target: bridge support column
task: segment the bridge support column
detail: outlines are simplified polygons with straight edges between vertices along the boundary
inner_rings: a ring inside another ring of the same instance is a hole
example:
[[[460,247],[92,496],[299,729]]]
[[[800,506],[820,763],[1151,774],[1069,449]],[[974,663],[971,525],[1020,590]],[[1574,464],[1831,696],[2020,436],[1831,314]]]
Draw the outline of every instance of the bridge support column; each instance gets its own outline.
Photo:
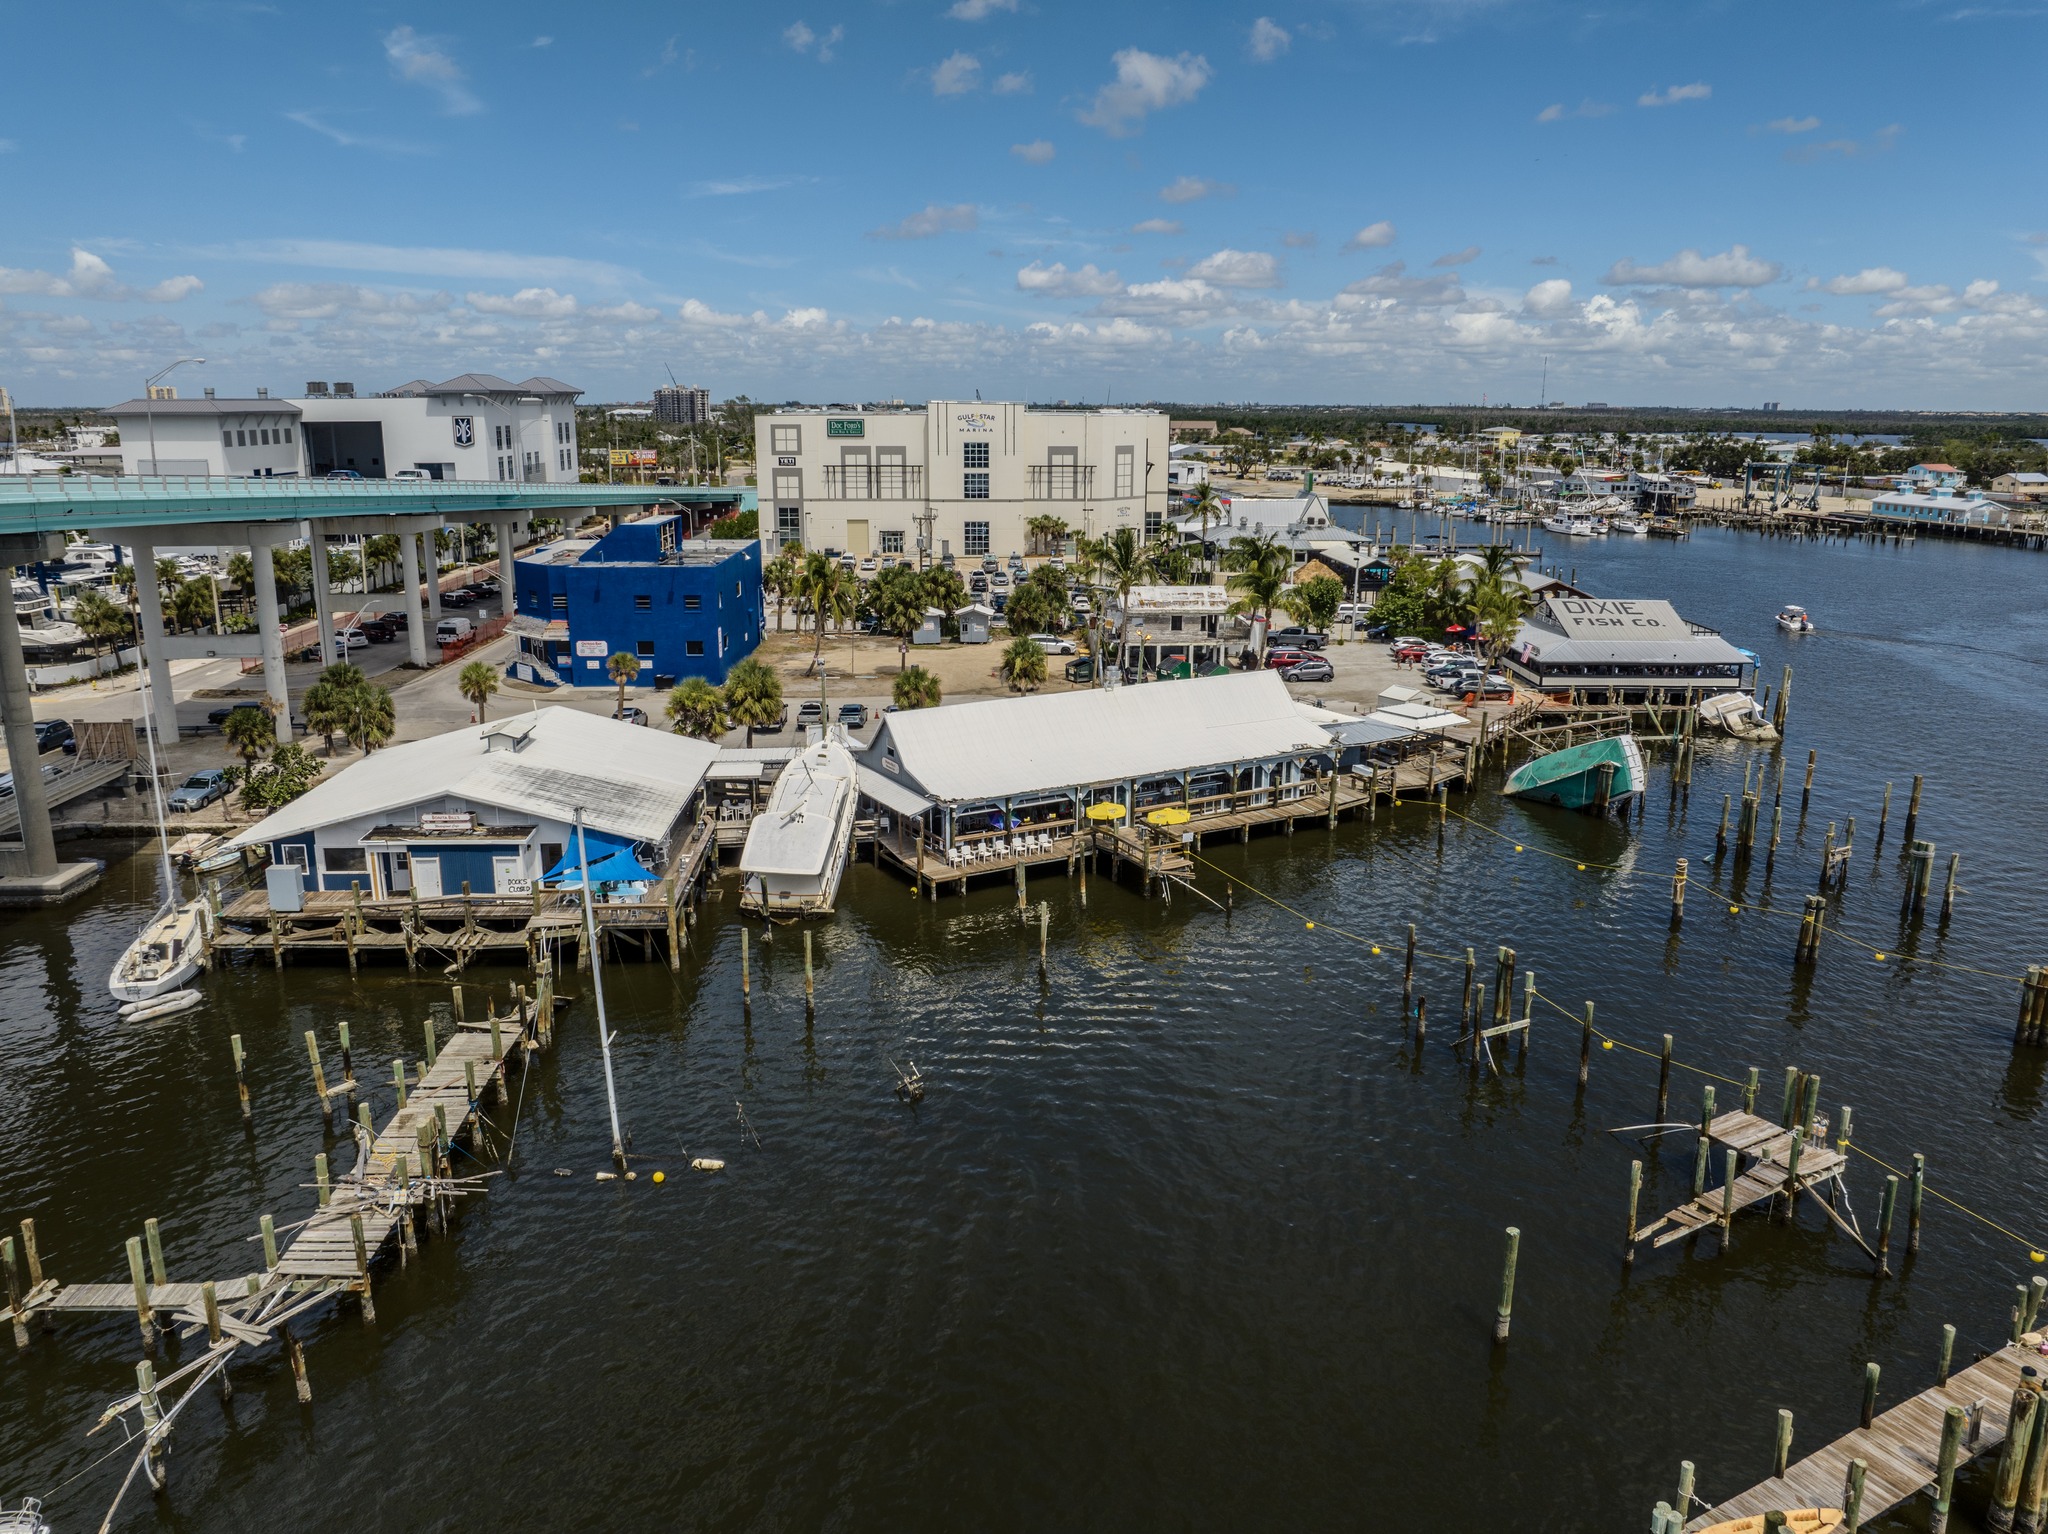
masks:
[[[330,587],[330,575],[324,525],[318,521],[308,522],[308,545],[311,557],[311,576],[320,659],[323,668],[347,657],[345,647],[338,647],[335,638]]]
[[[514,520],[502,520],[494,523],[501,586],[500,599],[500,614],[509,618],[515,611],[515,592],[514,557],[520,523]]]
[[[290,705],[276,586],[272,544],[259,536],[252,536],[251,548],[258,628],[266,691],[275,709],[276,738],[281,744],[292,740]]]
[[[153,532],[137,532],[131,549],[136,580],[135,591],[141,629],[140,638],[143,664],[147,667],[150,696],[147,703],[153,708],[156,732],[165,746],[178,741],[178,727],[170,665],[167,655],[161,603],[156,575],[156,549]]]
[[[416,535],[408,530],[399,536],[402,572],[402,589],[407,628],[409,659],[414,666],[423,667],[427,666],[427,634],[421,594],[421,577],[419,547]]]
[[[4,735],[13,776],[26,867],[21,871],[38,880],[56,875],[58,866],[36,740],[32,701],[12,587],[13,565],[0,566],[0,715],[4,715]]]
[[[427,617],[430,629],[437,628],[442,618],[438,538],[439,528],[425,530],[421,535],[424,568]]]

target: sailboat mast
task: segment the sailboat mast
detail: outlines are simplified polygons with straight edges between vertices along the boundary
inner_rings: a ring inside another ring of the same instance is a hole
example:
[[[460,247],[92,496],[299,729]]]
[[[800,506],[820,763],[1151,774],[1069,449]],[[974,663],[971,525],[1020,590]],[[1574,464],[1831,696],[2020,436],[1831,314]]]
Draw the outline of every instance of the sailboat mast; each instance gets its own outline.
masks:
[[[159,837],[160,865],[163,879],[165,904],[175,903],[179,894],[168,850],[167,812],[161,789],[161,780],[148,667],[144,665],[139,668],[141,672],[140,694],[150,761],[150,780]]]
[[[623,1168],[626,1160],[620,1125],[609,1045],[610,1036],[602,982],[602,960],[591,892],[590,864],[584,831],[583,812],[579,805],[574,815],[579,860],[582,870],[582,901],[586,927],[586,939],[591,957],[591,969],[599,1026],[602,1057],[612,1136],[612,1153],[615,1163]]]

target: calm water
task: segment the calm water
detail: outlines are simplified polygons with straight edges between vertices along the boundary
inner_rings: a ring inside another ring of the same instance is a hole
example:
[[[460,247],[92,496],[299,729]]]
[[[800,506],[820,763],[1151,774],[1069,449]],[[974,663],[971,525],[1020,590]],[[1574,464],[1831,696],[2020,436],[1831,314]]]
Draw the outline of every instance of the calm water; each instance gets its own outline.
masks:
[[[1576,1029],[1543,1010],[1525,1067],[1476,1082],[1448,1052],[1460,972],[1431,961],[1418,978],[1438,1017],[1419,1059],[1400,1037],[1398,936],[1411,920],[1438,954],[1508,942],[1566,1006],[1594,998],[1605,1027],[1728,1075],[1820,1070],[1828,1106],[1855,1105],[1858,1143],[1895,1164],[1925,1151],[1932,1183],[2036,1242],[2048,1241],[2040,1059],[2013,1057],[2014,972],[2048,957],[2039,758],[2048,736],[2046,565],[2006,550],[1802,546],[1706,532],[1684,545],[1613,540],[1561,555],[1603,596],[1663,596],[1779,665],[1795,663],[1786,838],[1773,882],[1751,873],[1743,897],[1799,909],[1828,820],[1859,817],[1858,853],[1840,919],[1888,957],[1832,942],[1810,979],[1791,970],[1792,919],[1730,914],[1705,891],[1721,795],[1769,755],[1726,744],[1700,754],[1688,817],[1674,817],[1659,762],[1648,818],[1628,832],[1479,797],[1443,840],[1417,816],[1212,850],[1218,867],[1320,919],[1318,929],[1242,895],[1230,920],[1183,897],[1168,907],[1092,879],[1087,910],[1063,877],[1032,886],[1052,911],[1050,984],[1006,888],[932,904],[864,865],[820,938],[817,1018],[805,1023],[799,944],[776,937],[742,1018],[732,902],[714,903],[687,965],[608,968],[624,1118],[655,1185],[594,1184],[608,1141],[592,1011],[585,999],[524,1085],[514,1166],[408,1269],[383,1277],[373,1332],[347,1307],[312,1334],[308,1410],[274,1352],[239,1369],[232,1411],[196,1400],[174,1441],[168,1499],[131,1495],[121,1526],[193,1530],[584,1529],[1639,1528],[1690,1457],[1708,1496],[1732,1494],[1767,1469],[1775,1408],[1793,1408],[1802,1450],[1854,1425],[1864,1361],[1881,1362],[1887,1400],[1931,1382],[1941,1323],[1995,1344],[2027,1246],[1932,1202],[1923,1253],[1888,1282],[1811,1211],[1790,1228],[1745,1218],[1727,1255],[1710,1239],[1619,1265],[1628,1159],[1647,1157],[1646,1214],[1688,1190],[1690,1140],[1654,1152],[1607,1131],[1654,1117],[1655,1061],[1598,1052],[1590,1091],[1575,1093]],[[101,979],[153,896],[152,867],[133,858],[63,918],[11,919],[0,959],[0,1217],[36,1216],[49,1268],[63,1279],[118,1279],[124,1238],[161,1216],[174,1279],[245,1272],[259,1213],[301,1217],[322,1135],[299,1036],[351,1019],[359,1061],[418,1054],[420,1021],[447,993],[423,976],[250,966],[212,978],[205,1012],[153,1030],[118,1026]],[[109,1317],[0,1356],[0,1496],[49,1492],[110,1447],[84,1429],[133,1380],[134,1322]],[[1899,942],[1899,819],[1911,774],[1928,775],[1920,834],[1964,855],[1959,915]],[[125,1460],[93,1470],[51,1498],[60,1530],[95,1527]],[[1490,1347],[1502,1226],[1524,1231],[1513,1343]],[[1685,854],[1697,876],[1682,938],[1666,934],[1669,870]],[[890,1057],[922,1066],[931,1092],[915,1112],[892,1098]],[[226,1038],[249,1044],[254,1130],[238,1114]],[[1768,622],[1784,600],[1811,607],[1824,632],[1788,642]],[[1811,814],[1798,825],[1796,782],[1809,746],[1821,754]],[[1866,1227],[1875,1217],[1878,1174],[1857,1164],[1849,1188]],[[1677,1074],[1672,1116],[1696,1113],[1700,1076]],[[1873,836],[1885,780],[1899,784],[1890,838]],[[680,1170],[688,1153],[727,1159],[716,1178]],[[1378,957],[1328,927],[1387,941]]]

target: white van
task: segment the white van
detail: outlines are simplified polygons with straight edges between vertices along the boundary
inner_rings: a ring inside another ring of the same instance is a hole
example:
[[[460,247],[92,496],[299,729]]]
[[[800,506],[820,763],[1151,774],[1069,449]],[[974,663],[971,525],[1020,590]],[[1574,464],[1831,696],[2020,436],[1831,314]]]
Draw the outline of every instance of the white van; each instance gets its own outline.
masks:
[[[465,617],[448,617],[442,619],[437,626],[435,638],[436,645],[446,645],[458,642],[467,637],[473,631],[473,624]]]

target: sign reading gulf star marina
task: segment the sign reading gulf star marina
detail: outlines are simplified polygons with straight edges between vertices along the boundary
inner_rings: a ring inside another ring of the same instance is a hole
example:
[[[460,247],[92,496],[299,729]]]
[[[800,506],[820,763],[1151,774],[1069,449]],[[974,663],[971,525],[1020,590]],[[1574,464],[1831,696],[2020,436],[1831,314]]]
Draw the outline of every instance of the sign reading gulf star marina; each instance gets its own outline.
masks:
[[[1653,600],[1605,600],[1552,596],[1545,602],[1554,624],[1570,639],[1630,639],[1653,640],[1693,638],[1693,631],[1668,602]]]

